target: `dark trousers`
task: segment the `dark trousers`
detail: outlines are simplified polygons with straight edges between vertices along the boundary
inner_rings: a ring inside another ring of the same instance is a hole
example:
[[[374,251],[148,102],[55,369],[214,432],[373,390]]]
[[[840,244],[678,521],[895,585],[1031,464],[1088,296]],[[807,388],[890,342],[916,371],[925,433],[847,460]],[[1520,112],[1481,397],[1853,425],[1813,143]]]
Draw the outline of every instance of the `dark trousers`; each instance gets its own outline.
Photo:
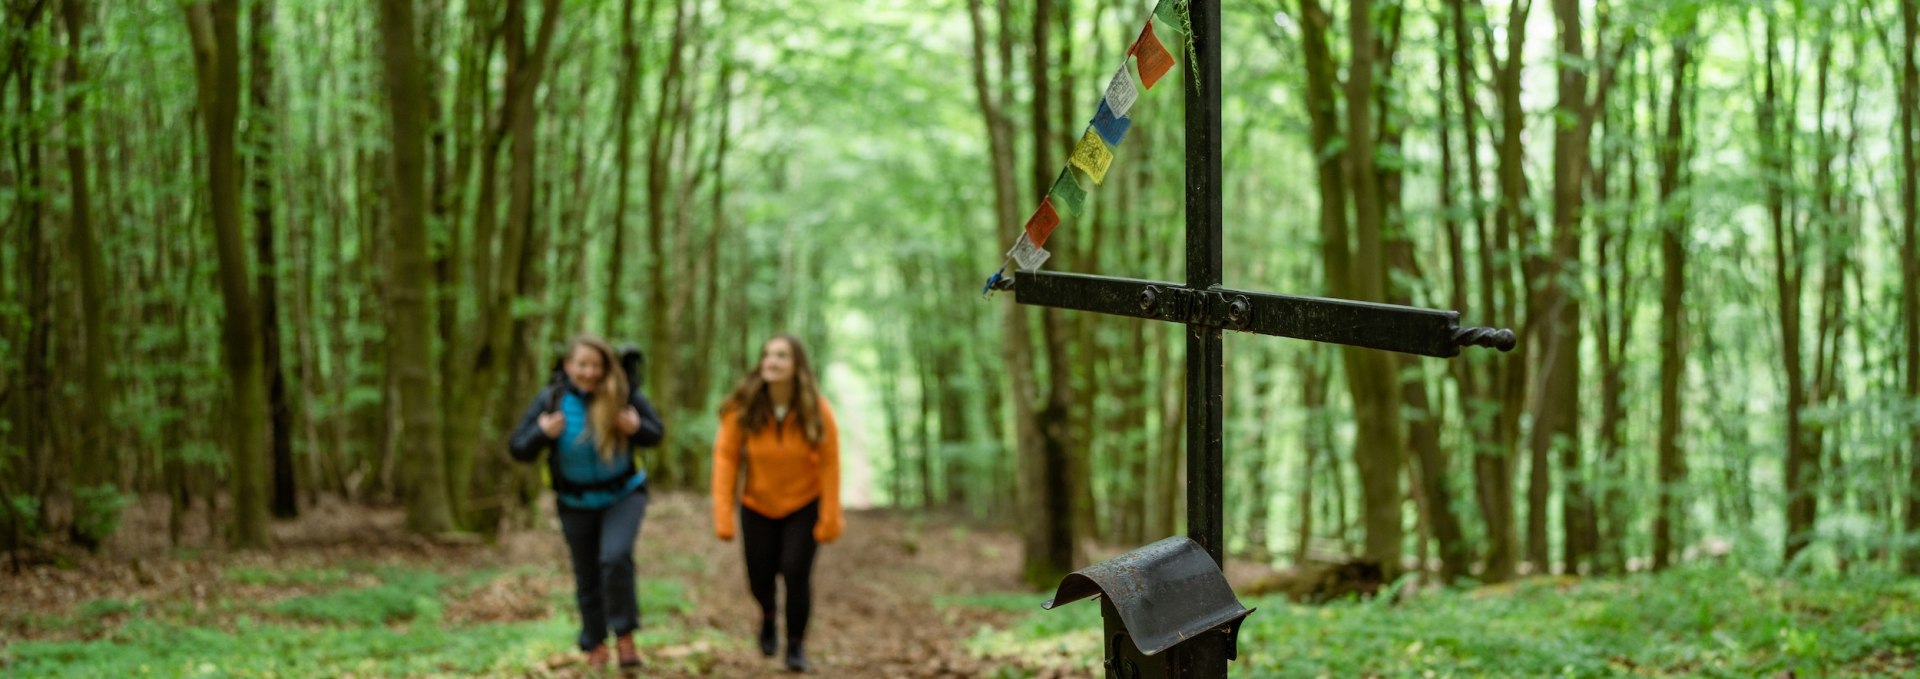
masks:
[[[606,640],[610,626],[613,635],[625,635],[638,628],[639,616],[633,559],[633,547],[646,512],[648,494],[643,486],[609,507],[597,510],[583,510],[560,505],[558,512],[571,560],[582,627],[578,643],[582,651],[597,648]]]
[[[763,622],[773,622],[778,612],[775,589],[775,577],[780,576],[785,580],[787,637],[790,645],[803,641],[810,613],[811,594],[810,577],[817,546],[813,532],[819,513],[817,500],[780,519],[770,518],[742,506],[741,521],[747,573],[751,592],[762,608]]]

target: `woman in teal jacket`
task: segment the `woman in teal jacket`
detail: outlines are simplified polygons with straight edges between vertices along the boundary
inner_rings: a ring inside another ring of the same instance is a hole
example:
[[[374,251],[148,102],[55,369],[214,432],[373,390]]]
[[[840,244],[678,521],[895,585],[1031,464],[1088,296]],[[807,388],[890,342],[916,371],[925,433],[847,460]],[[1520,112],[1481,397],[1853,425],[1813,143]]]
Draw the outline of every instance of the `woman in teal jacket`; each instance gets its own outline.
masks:
[[[640,663],[631,636],[640,623],[632,551],[647,507],[646,471],[633,449],[658,445],[664,436],[664,427],[651,405],[630,382],[607,341],[583,334],[569,342],[562,368],[564,375],[536,396],[510,440],[513,458],[528,463],[547,450],[550,478],[557,497],[557,511],[571,558],[582,627],[578,642],[593,667],[604,666],[609,656],[605,643],[609,630],[616,639],[621,667],[634,667]]]

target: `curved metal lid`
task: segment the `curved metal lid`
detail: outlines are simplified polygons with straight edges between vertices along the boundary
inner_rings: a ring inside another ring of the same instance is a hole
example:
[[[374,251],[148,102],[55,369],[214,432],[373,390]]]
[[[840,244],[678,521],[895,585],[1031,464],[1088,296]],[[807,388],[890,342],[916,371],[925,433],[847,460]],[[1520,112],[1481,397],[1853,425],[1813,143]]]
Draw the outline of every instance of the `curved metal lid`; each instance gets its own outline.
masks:
[[[1098,595],[1108,596],[1118,610],[1125,628],[1143,654],[1151,656],[1213,628],[1231,624],[1230,633],[1237,635],[1240,620],[1252,612],[1239,603],[1218,566],[1197,542],[1187,537],[1170,537],[1073,573],[1063,578],[1054,597],[1043,604],[1043,610]]]

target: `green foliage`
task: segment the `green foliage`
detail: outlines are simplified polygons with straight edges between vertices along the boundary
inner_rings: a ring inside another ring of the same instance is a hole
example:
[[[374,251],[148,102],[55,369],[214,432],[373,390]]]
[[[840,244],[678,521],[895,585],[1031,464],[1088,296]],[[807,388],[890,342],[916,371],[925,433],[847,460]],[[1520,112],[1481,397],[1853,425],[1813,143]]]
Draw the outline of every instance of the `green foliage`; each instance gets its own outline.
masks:
[[[272,607],[273,612],[299,621],[370,625],[415,621],[438,622],[443,612],[441,592],[457,582],[469,583],[490,578],[491,574],[466,576],[463,580],[434,572],[405,569],[385,569],[380,575],[381,584],[367,588],[352,588],[321,594],[296,597],[281,601]]]
[[[339,584],[348,580],[350,576],[345,570],[337,568],[302,569],[289,571],[279,571],[256,567],[236,567],[227,569],[222,574],[222,579],[232,582],[251,585],[330,585]]]
[[[1062,667],[1084,672],[1091,672],[1101,664],[1102,653],[1100,604],[1095,599],[1065,605],[1057,609],[1033,613],[1005,629],[981,628],[964,646],[973,653],[1009,661],[1019,666],[1034,667]],[[1038,608],[1039,600],[1032,594],[971,597],[966,600],[985,607],[1003,610],[1032,610]]]
[[[31,642],[12,645],[9,666],[23,676],[66,677],[129,676],[339,676],[346,673],[378,676],[518,674],[536,666],[564,642],[572,625],[566,618],[552,617],[541,621],[467,626],[452,630],[430,625],[395,631],[384,627],[315,628],[277,624],[242,624],[226,630],[197,627],[178,627],[147,619],[131,621],[97,642]]]
[[[648,614],[679,615],[689,613],[693,610],[691,601],[686,594],[684,583],[677,580],[644,579],[639,581],[637,589],[639,598]]]
[[[117,530],[122,509],[131,502],[133,496],[120,492],[113,484],[74,487],[75,517],[75,529],[93,540],[103,541]]]
[[[1920,582],[1886,576],[1777,578],[1734,569],[1698,567],[1659,575],[1603,580],[1542,579],[1471,591],[1440,591],[1397,603],[1384,599],[1303,608],[1276,597],[1245,601],[1257,610],[1242,627],[1235,673],[1253,676],[1608,676],[1630,674],[1729,676],[1768,676],[1783,672],[1861,677],[1880,673],[1889,658],[1920,659]],[[1098,605],[1071,604],[1054,611],[1037,612],[1003,630],[984,630],[967,644],[974,652],[1027,666],[1087,667],[1100,651]],[[998,605],[995,598],[980,598],[980,606]]]
[[[48,677],[157,676],[183,677],[218,676],[328,677],[338,676],[519,675],[543,669],[547,658],[570,652],[576,628],[569,597],[556,595],[542,619],[500,623],[450,624],[442,615],[444,602],[459,599],[499,575],[495,572],[446,573],[392,567],[375,570],[380,584],[292,598],[264,605],[226,599],[162,606],[139,600],[96,599],[64,617],[29,617],[23,622],[37,634],[86,640],[14,642],[0,656],[0,675]],[[642,580],[640,593],[650,624],[634,638],[643,649],[690,643],[694,635],[667,620],[692,609],[682,584],[672,581]],[[354,579],[347,571],[333,568],[280,570],[253,567],[228,569],[221,578],[244,585],[334,586]],[[701,660],[690,656],[656,665],[664,669]]]
[[[39,499],[25,494],[0,495],[0,502],[6,502],[10,506],[1,511],[7,511],[0,518],[10,522],[18,520],[23,533],[27,535],[34,535],[39,531],[40,527],[35,517],[39,516]]]

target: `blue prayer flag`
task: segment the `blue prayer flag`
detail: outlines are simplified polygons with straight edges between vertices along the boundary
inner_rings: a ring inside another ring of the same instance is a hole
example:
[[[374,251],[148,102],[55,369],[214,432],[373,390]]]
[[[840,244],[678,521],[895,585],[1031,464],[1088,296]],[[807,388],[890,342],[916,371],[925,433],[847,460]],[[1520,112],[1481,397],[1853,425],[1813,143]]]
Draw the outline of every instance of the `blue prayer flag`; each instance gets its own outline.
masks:
[[[1130,118],[1123,116],[1115,116],[1104,99],[1100,104],[1092,125],[1109,146],[1117,147],[1123,139],[1131,124]]]

